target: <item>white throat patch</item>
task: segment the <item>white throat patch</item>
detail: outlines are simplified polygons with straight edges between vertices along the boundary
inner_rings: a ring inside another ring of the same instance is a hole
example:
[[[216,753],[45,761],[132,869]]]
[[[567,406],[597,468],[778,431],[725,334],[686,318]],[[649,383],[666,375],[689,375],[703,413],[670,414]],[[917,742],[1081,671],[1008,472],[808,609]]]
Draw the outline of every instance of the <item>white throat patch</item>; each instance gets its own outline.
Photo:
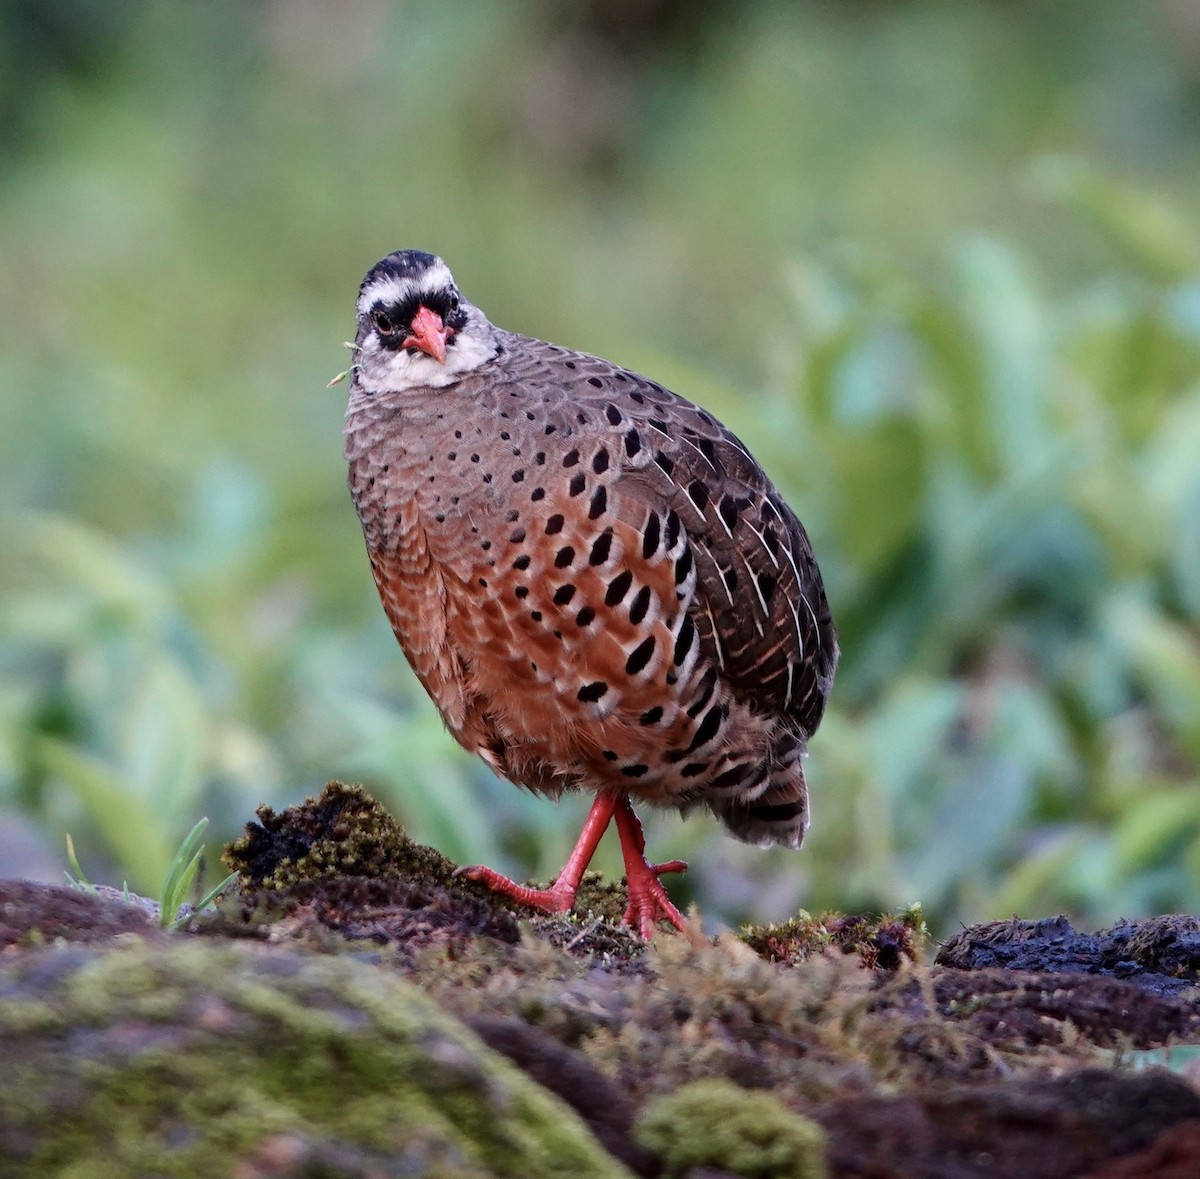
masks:
[[[357,356],[355,366],[360,386],[366,393],[401,392],[414,388],[429,387],[437,388],[451,384],[492,358],[498,349],[491,339],[481,339],[470,331],[457,333],[447,348],[445,361],[441,363],[423,351],[393,350],[382,348],[373,334],[368,336]]]

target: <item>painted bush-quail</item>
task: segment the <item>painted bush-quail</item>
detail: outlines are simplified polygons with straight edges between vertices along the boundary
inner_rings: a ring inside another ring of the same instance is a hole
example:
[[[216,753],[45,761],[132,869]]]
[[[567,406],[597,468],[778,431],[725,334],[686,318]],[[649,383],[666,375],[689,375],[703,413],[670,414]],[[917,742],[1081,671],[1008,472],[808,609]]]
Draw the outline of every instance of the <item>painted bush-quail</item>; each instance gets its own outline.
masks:
[[[345,440],[351,490],[382,602],[402,648],[454,737],[505,778],[542,794],[590,788],[597,796],[574,852],[550,889],[527,889],[482,866],[466,873],[515,900],[549,911],[566,911],[608,822],[615,819],[625,860],[629,921],[648,939],[660,919],[683,926],[658,877],[685,864],[648,864],[633,798],[655,806],[708,807],[738,839],[799,848],[810,819],[801,756],[824,711],[838,656],[835,629],[806,530],[740,441],[708,412],[646,378],[603,360],[498,328],[461,295],[446,265],[434,255],[407,249],[374,265],[361,284]]]

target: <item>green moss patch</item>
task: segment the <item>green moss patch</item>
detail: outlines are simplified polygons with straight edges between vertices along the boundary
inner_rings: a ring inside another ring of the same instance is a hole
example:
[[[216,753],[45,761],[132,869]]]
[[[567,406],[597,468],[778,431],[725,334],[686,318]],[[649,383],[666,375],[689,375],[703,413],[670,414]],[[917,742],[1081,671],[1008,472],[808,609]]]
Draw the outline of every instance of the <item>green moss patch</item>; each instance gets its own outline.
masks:
[[[24,953],[0,971],[0,1135],[8,1164],[27,1176],[224,1176],[249,1172],[272,1157],[297,1158],[309,1166],[261,1173],[462,1176],[619,1176],[628,1173],[601,1148],[572,1110],[530,1080],[412,986],[386,971],[343,957],[300,955],[282,949],[183,940],[166,947],[131,946],[101,954],[85,950]]]

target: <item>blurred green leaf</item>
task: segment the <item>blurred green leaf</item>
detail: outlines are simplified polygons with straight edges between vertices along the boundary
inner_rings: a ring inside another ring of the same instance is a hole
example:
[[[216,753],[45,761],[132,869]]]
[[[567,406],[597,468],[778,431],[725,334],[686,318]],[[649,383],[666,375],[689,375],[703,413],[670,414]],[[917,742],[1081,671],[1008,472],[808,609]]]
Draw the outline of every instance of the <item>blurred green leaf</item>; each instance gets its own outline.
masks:
[[[1087,215],[1106,238],[1125,252],[1131,261],[1159,281],[1172,282],[1193,274],[1200,268],[1200,238],[1193,225],[1169,205],[1142,189],[1119,183],[1078,158],[1046,157],[1037,161],[1033,170],[1034,181],[1044,193]]]
[[[1147,791],[1123,812],[1114,831],[1115,868],[1125,874],[1130,874],[1150,866],[1176,859],[1200,829],[1200,787],[1192,789],[1180,789]]]
[[[172,852],[160,813],[151,805],[139,805],[132,802],[124,779],[98,760],[60,741],[44,737],[36,742],[36,757],[46,772],[62,780],[83,803],[89,816],[120,862],[125,865],[135,890],[151,891],[162,878],[171,859]]]

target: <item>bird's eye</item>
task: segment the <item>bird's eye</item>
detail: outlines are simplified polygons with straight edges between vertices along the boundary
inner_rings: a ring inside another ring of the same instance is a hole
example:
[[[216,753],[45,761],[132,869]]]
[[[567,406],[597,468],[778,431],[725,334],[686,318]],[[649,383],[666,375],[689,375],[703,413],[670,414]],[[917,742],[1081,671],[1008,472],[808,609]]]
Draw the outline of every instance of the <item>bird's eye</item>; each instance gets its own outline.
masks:
[[[454,311],[458,309],[460,304],[460,299],[457,292],[451,291],[449,298],[449,306],[451,311]]]
[[[379,332],[385,334],[391,333],[395,330],[391,320],[387,312],[381,309],[376,309],[371,314],[371,318],[374,325]]]

